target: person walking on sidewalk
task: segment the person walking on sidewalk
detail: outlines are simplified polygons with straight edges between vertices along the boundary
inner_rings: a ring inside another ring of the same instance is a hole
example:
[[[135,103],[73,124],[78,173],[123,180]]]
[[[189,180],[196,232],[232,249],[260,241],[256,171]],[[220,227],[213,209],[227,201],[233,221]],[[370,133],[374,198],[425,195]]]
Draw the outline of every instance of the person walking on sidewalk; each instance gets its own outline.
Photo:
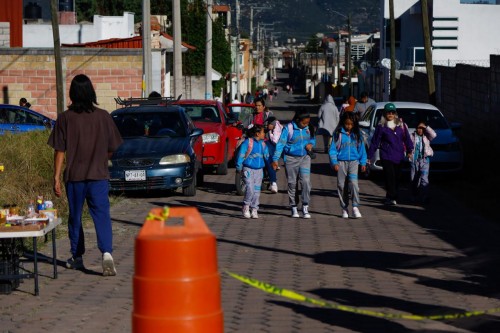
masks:
[[[318,134],[323,135],[324,148],[324,152],[328,154],[330,146],[333,133],[337,126],[339,122],[339,112],[335,104],[332,95],[328,94],[325,99],[318,112],[318,117],[319,121],[318,126]]]
[[[246,118],[242,124],[244,128],[249,128],[250,125],[259,125],[263,126],[269,117],[273,116],[273,112],[269,110],[266,106],[265,100],[262,98],[257,98],[254,103],[256,108],[255,112],[253,113],[252,117],[250,117]]]
[[[267,127],[267,131],[265,141],[269,151],[269,157],[266,161],[266,167],[268,172],[270,185],[270,189],[271,193],[278,193],[277,176],[276,171],[272,166],[272,160],[276,147],[281,135],[283,127],[279,121],[273,116],[272,116],[267,119],[266,123]]]
[[[246,188],[243,203],[242,211],[245,218],[250,218],[258,219],[259,200],[263,176],[263,169],[265,166],[265,160],[269,159],[269,154],[268,149],[264,141],[265,135],[264,127],[261,125],[253,125],[247,132],[248,137],[241,145],[236,161],[236,172],[242,172]]]
[[[426,125],[426,123],[422,121],[417,126],[416,131],[410,135],[415,148],[412,155],[410,156],[411,168],[411,188],[413,201],[417,201],[420,198],[423,203],[428,202],[428,194],[430,161],[430,157],[433,156],[433,150],[430,143],[437,135],[435,131],[431,127]]]
[[[301,187],[302,212],[304,218],[311,218],[309,211],[311,184],[310,173],[311,175],[311,158],[315,157],[313,149],[316,143],[313,126],[310,123],[310,114],[304,107],[296,112],[293,121],[284,126],[273,157],[272,167],[276,170],[278,166],[278,161],[284,151],[285,169],[288,186],[288,192],[289,202],[291,209],[291,215],[294,219],[299,217],[297,206],[298,199],[297,190],[299,183]]]
[[[362,216],[359,210],[360,201],[359,196],[358,169],[361,164],[361,172],[366,172],[366,165],[367,157],[364,143],[362,139],[361,134],[356,116],[351,111],[343,114],[340,122],[341,126],[336,129],[333,137],[333,141],[329,151],[330,162],[332,166],[337,173],[337,186],[339,199],[343,218],[349,218],[348,208],[350,195],[352,198],[352,217],[357,218],[361,218]]]
[[[63,179],[65,183],[69,209],[68,230],[72,257],[67,260],[66,267],[72,269],[84,269],[83,256],[85,252],[85,243],[82,222],[82,213],[84,202],[86,201],[96,230],[98,247],[102,254],[103,276],[110,276],[117,275],[112,255],[113,248],[109,196],[109,182],[108,159],[112,154],[123,142],[119,132],[110,114],[105,110],[96,107],[97,103],[96,94],[91,81],[85,74],[79,74],[73,78],[70,87],[69,94],[71,104],[66,111],[58,115],[56,123],[48,139],[48,143],[54,150],[54,193],[59,198],[62,194],[61,175],[64,159],[66,163]]]
[[[385,180],[386,198],[384,203],[387,205],[397,205],[399,182],[401,171],[401,164],[405,158],[405,154],[410,157],[413,150],[413,144],[407,127],[402,120],[398,118],[396,107],[393,103],[387,103],[384,107],[383,116],[376,128],[369,147],[368,154],[368,164],[373,157],[377,149],[380,149],[380,156]]]

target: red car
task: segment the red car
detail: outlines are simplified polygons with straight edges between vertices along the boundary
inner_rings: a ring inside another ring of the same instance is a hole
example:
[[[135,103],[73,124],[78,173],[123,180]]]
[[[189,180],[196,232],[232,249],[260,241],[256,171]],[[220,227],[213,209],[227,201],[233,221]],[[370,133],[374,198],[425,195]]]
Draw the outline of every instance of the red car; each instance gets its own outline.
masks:
[[[214,100],[191,100],[187,99],[177,101],[173,104],[179,105],[184,108],[186,112],[192,119],[196,127],[203,129],[204,133],[202,136],[204,146],[203,157],[203,165],[216,167],[216,174],[224,175],[228,173],[228,162],[232,160],[235,152],[236,144],[241,136],[242,132],[237,125],[237,120],[231,117],[226,111],[222,103]]]

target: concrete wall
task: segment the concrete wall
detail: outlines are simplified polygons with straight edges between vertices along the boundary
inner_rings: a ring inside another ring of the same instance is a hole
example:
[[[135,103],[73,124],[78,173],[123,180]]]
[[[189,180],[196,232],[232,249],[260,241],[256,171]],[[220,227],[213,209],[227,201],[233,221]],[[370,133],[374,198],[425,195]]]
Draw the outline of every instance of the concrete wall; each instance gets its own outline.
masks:
[[[62,48],[63,59],[62,64],[64,77],[65,105],[69,104],[68,92],[71,80],[76,75],[82,73],[88,75],[94,84],[96,90],[98,104],[109,111],[116,109],[115,97],[141,97],[142,89],[142,49],[70,49]],[[53,51],[45,49],[0,49],[0,86],[4,92],[3,101],[7,96],[9,104],[17,104],[20,97],[26,97],[32,105],[32,109],[42,113],[52,118],[56,118],[57,111],[56,94],[56,83]]]
[[[477,154],[486,160],[487,155],[491,160],[500,150],[500,141],[498,136],[500,132],[500,55],[490,55],[491,67],[487,68],[468,65],[458,65],[454,67],[435,66],[436,89],[437,105],[450,122],[456,121],[462,123],[461,135],[464,144],[470,153]],[[401,75],[397,83],[397,100],[407,101],[428,102],[427,73],[415,72],[413,77]]]

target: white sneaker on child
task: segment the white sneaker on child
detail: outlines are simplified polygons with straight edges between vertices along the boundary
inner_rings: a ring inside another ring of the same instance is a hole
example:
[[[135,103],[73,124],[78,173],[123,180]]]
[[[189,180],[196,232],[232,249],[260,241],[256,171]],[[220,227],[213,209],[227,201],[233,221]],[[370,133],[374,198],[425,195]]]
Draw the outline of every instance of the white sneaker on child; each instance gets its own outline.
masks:
[[[342,209],[342,218],[347,219],[349,218],[349,214],[347,209]]]
[[[291,208],[292,214],[292,216],[290,217],[294,218],[298,218],[299,216],[299,214],[296,206],[294,206]]]
[[[353,207],[353,217],[356,218],[361,218],[362,216],[358,208],[359,207]]]
[[[276,182],[273,182],[270,187],[271,193],[278,193],[278,187]]]
[[[251,211],[251,218],[256,219],[258,219],[259,218],[258,213],[256,208],[252,208]]]
[[[307,219],[311,218],[311,214],[308,211],[308,205],[304,205],[302,208],[303,212],[303,217]]]
[[[250,210],[249,206],[248,205],[244,205],[242,209],[243,215],[245,218],[249,218],[251,217]]]

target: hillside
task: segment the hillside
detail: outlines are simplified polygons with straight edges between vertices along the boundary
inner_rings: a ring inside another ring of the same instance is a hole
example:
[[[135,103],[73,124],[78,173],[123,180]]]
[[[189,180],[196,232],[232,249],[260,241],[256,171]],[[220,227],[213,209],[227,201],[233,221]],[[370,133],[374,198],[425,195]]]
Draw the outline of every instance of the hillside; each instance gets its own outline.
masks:
[[[250,6],[257,7],[267,7],[270,9],[258,10],[254,10],[254,28],[259,21],[265,24],[274,23],[273,31],[281,35],[276,34],[276,38],[282,39],[291,38],[295,38],[299,41],[303,41],[308,40],[311,35],[320,32],[327,34],[333,34],[340,25],[341,29],[346,27],[346,18],[334,12],[336,11],[346,15],[351,14],[351,20],[353,31],[362,32],[370,32],[379,29],[381,13],[380,12],[380,1],[368,0],[268,0],[259,1],[251,0],[240,0],[241,14],[241,32],[248,35],[249,28]],[[229,3],[234,10],[235,7],[235,0],[227,0],[227,2],[220,1],[220,3]],[[233,22],[235,22],[234,15]]]

